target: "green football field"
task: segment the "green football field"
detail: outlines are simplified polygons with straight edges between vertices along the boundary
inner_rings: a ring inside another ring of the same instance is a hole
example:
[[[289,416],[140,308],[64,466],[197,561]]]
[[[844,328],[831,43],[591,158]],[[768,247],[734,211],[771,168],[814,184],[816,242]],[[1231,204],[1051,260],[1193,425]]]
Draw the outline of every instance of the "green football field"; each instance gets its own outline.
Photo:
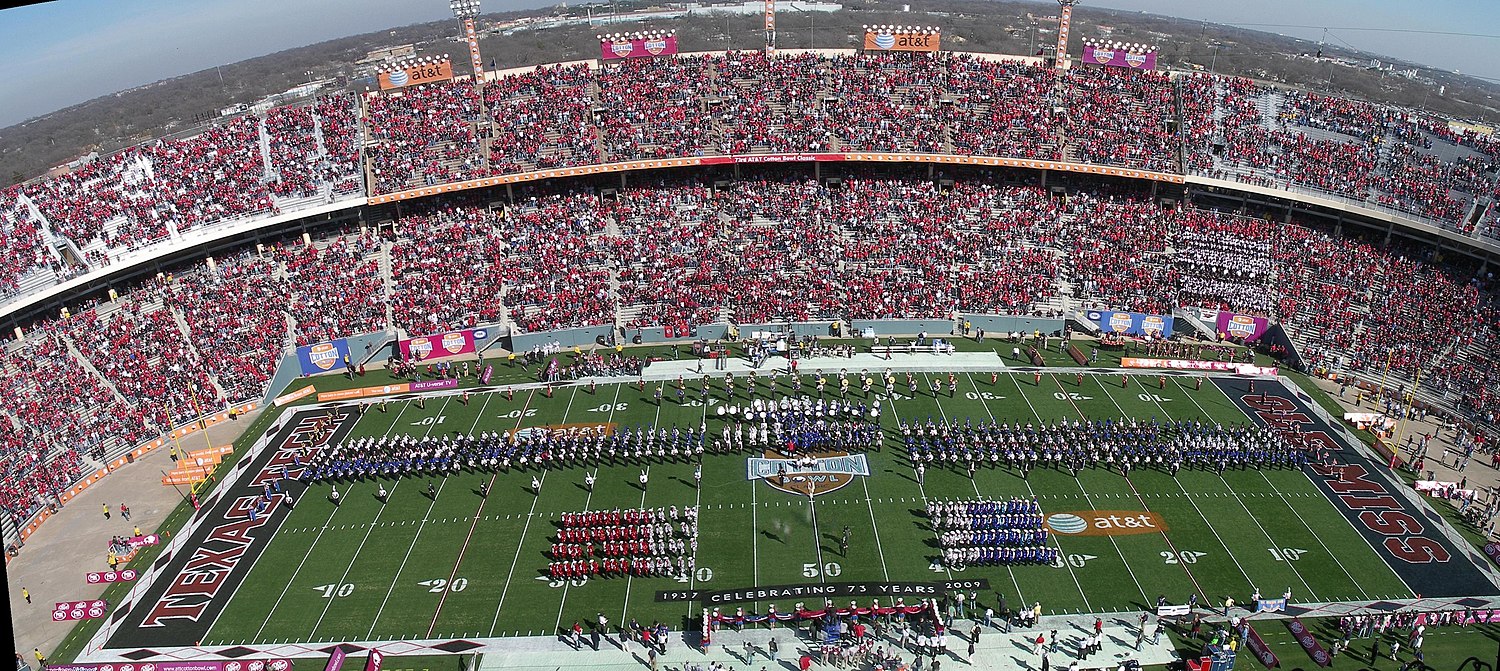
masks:
[[[1154,603],[1160,594],[1177,604],[1197,593],[1199,602],[1246,601],[1256,587],[1270,597],[1290,588],[1296,603],[1410,598],[1412,593],[1300,470],[1182,471],[1174,478],[1157,471],[1067,473],[1038,468],[1025,479],[1005,469],[982,469],[972,481],[965,472],[930,469],[919,485],[899,446],[899,421],[953,420],[1046,421],[1077,418],[1203,419],[1230,424],[1249,420],[1214,383],[1195,391],[1190,378],[1167,378],[1165,390],[1139,376],[1123,389],[1118,375],[1085,375],[1081,386],[1070,372],[1034,380],[1030,374],[960,375],[957,394],[921,392],[884,401],[885,449],[869,455],[872,474],[810,501],[746,479],[746,454],[706,456],[701,487],[694,487],[691,462],[603,466],[592,493],[583,486],[584,469],[547,471],[539,497],[529,491],[534,472],[466,473],[431,480],[439,491],[435,500],[426,497],[427,477],[386,483],[390,502],[381,505],[373,482],[341,484],[342,506],[327,502],[328,484],[312,487],[282,526],[201,644],[214,645],[547,635],[603,614],[615,623],[661,620],[677,630],[700,612],[698,603],[655,601],[658,590],[715,590],[815,582],[926,581],[950,578],[985,578],[992,587],[980,601],[1040,602],[1044,613],[1132,611]],[[710,433],[717,433],[716,406],[726,403],[722,385],[715,382],[710,403],[677,402],[670,383],[662,406],[632,385],[558,387],[552,399],[530,389],[509,400],[499,394],[475,394],[466,406],[455,396],[428,398],[425,409],[404,400],[365,414],[352,429],[352,436],[495,432],[530,426],[611,422],[624,429],[643,424],[695,426],[706,419]],[[927,499],[1009,498],[1037,497],[1045,513],[1080,511],[1155,512],[1167,526],[1167,532],[1117,536],[1051,536],[1066,560],[1055,566],[945,568],[937,562],[936,538],[919,512]],[[547,579],[548,554],[562,512],[698,505],[700,530],[695,573],[684,582],[669,578],[601,578],[568,582]],[[847,556],[839,552],[839,535],[846,525],[853,538]],[[640,469],[649,468],[649,487],[637,487]],[[764,612],[768,603],[745,604],[747,611]],[[487,499],[477,490],[494,479]]]

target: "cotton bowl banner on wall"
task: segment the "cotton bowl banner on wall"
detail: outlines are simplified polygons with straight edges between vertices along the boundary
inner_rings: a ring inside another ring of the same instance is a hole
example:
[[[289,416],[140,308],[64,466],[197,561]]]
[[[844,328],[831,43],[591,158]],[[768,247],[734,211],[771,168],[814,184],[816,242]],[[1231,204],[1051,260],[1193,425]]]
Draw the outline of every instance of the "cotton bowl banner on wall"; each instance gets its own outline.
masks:
[[[640,36],[631,35],[601,40],[601,60],[615,60],[627,58],[646,58],[678,54],[677,40],[675,36],[654,35]]]
[[[1236,340],[1254,341],[1259,339],[1269,328],[1269,321],[1263,317],[1237,314],[1229,312],[1220,312],[1216,320],[1216,332]]]
[[[1173,333],[1174,320],[1172,316],[1125,312],[1094,310],[1087,313],[1088,320],[1095,321],[1103,331],[1133,335],[1144,335],[1159,333],[1164,337],[1171,337]]]
[[[1106,46],[1084,45],[1083,59],[1085,63],[1141,70],[1154,70],[1157,58],[1157,53],[1152,51],[1105,47]]]
[[[297,348],[297,353],[302,375],[310,375],[342,369],[344,358],[350,354],[349,347],[346,339],[335,340]]]
[[[476,351],[475,342],[476,332],[471,330],[462,330],[398,341],[398,346],[401,356],[408,361],[427,361],[470,353]],[[484,337],[482,330],[479,337]]]

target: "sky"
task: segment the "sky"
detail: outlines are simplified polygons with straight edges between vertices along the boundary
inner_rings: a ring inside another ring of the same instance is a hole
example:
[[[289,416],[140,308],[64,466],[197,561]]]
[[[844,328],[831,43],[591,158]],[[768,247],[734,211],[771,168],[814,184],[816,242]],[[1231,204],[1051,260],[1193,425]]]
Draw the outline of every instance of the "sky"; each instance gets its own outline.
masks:
[[[0,11],[0,62],[7,63],[7,77],[0,79],[0,128],[103,95],[164,79],[324,40],[451,17],[446,0],[59,0],[37,5]],[[1500,39],[1346,30],[1359,27],[1500,34],[1500,2],[1491,0],[1157,0],[1082,0],[1081,5],[1143,11],[1212,22],[1296,24],[1334,28],[1330,41],[1452,70],[1500,80],[1500,60],[1490,57],[1500,46]],[[555,0],[482,0],[483,11],[502,11],[555,4]],[[1267,31],[1318,40],[1323,30],[1262,27]]]

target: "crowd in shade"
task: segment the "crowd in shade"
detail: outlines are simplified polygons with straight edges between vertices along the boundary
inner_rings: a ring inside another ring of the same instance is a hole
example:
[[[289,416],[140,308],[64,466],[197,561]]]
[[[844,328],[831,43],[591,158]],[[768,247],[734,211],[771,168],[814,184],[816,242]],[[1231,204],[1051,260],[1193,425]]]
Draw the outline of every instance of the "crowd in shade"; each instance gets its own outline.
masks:
[[[1180,77],[1177,82],[1186,172],[1268,187],[1310,189],[1421,218],[1466,233],[1494,234],[1492,217],[1480,231],[1470,216],[1472,208],[1485,205],[1494,194],[1500,147],[1490,136],[1407,109],[1303,91],[1279,89],[1244,79],[1199,74]]]
[[[1370,373],[1387,367],[1452,397],[1463,410],[1494,422],[1500,369],[1487,354],[1500,344],[1491,276],[1483,268],[1396,240],[1361,240],[1351,231],[1162,202],[1138,187],[1070,184],[1061,191],[975,173],[839,171],[840,180],[818,180],[794,171],[744,169],[724,183],[643,174],[608,192],[577,185],[515,188],[510,198],[439,197],[405,203],[388,226],[235,251],[188,264],[128,289],[115,301],[82,304],[71,317],[43,321],[3,347],[0,412],[0,470],[7,474],[0,506],[23,518],[83,472],[99,450],[149,439],[190,417],[261,395],[283,348],[393,327],[413,335],[499,322],[527,331],[610,324],[686,331],[710,322],[759,323],[818,319],[947,318],[966,313],[1054,314],[1065,305],[1163,314],[1183,305],[1270,316],[1286,325],[1312,365]],[[395,94],[337,95],[229,118],[108,155],[87,157],[39,179],[0,191],[0,297],[26,292],[38,276],[55,282],[176,235],[362,192],[381,194],[464,179],[608,162],[727,154],[866,151],[1005,156],[1181,172],[1353,199],[1469,234],[1500,238],[1499,141],[1415,111],[1205,74],[1178,76],[1079,66],[1062,76],[1029,62],[958,54],[784,55],[749,52],[530,68],[475,85],[468,80],[412,87]],[[82,258],[63,256],[56,241],[72,242]]]

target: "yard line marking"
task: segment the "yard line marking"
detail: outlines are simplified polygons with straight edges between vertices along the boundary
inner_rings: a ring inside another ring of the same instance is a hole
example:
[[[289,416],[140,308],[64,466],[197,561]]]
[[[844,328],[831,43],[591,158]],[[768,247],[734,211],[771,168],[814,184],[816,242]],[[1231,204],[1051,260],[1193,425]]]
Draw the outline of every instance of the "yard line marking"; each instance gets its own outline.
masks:
[[[979,392],[977,385],[971,374],[965,373],[979,398],[981,406],[985,409],[987,414],[993,422],[995,418],[987,402]],[[1017,579],[1015,575],[1012,567],[1007,565],[1006,568],[1016,589],[1016,593],[1021,604],[1026,604],[1026,599]],[[971,483],[974,487],[977,496],[983,498],[975,480],[971,477]],[[1065,558],[1063,562],[1067,566]]]
[[[867,510],[869,511],[872,524],[872,529],[877,548],[877,553],[881,561],[881,566],[884,578],[887,581],[891,580],[883,551],[883,547],[880,538],[878,526],[869,494],[868,486],[865,482],[866,478],[860,478],[861,483],[865,491],[866,496]]]
[[[267,615],[265,621],[258,629],[252,640],[259,638],[265,627],[270,621],[277,608],[289,591],[293,582],[311,556],[319,541],[328,527],[333,518],[341,508],[341,506],[334,506],[333,510],[324,524],[324,528],[319,530],[303,559],[300,561],[298,566],[287,580],[287,584],[283,589],[277,600],[273,604],[271,611]],[[396,422],[409,406],[409,402],[398,411],[398,415],[392,421],[391,427],[388,427],[386,434],[388,435],[391,429],[394,428]],[[353,484],[351,484],[349,490],[352,495]],[[357,418],[354,425],[357,426],[359,420]],[[350,426],[349,432],[353,430],[353,426]],[[348,430],[342,435],[347,436]],[[304,498],[307,490],[304,488]]]
[[[623,624],[627,622],[626,615],[628,615],[629,599],[630,591],[633,580],[633,575],[627,575],[627,581],[622,614],[621,618],[619,622]],[[654,432],[658,427],[660,420],[660,415],[663,402],[657,400],[655,416],[651,426],[651,431]],[[644,509],[648,489],[643,486],[641,501],[639,508]],[[650,462],[648,454],[648,459],[645,471],[646,476],[649,481]],[[665,385],[665,381],[659,384]],[[644,387],[640,391],[645,392]]]
[[[1182,485],[1182,481],[1173,477],[1172,482],[1175,482],[1179,489],[1182,489],[1182,494],[1199,514],[1200,518],[1203,518],[1203,522],[1214,535],[1224,550],[1224,554],[1229,555],[1230,560],[1235,561],[1235,565],[1248,582],[1254,583],[1250,578],[1250,573],[1245,572],[1245,567],[1239,564],[1239,558],[1235,556],[1235,552],[1231,551],[1218,532],[1217,528],[1214,528],[1214,522],[1209,522],[1208,516],[1203,515],[1203,510],[1199,510],[1199,505],[1188,493],[1188,488]],[[1189,581],[1193,582],[1193,588],[1199,591],[1199,596],[1202,596],[1206,603],[1213,602],[1207,591],[1203,591],[1203,585],[1199,585],[1199,578],[1193,574],[1193,570],[1188,569],[1188,565],[1185,561],[1181,561],[1182,553],[1178,551],[1178,546],[1174,545],[1171,538],[1167,536],[1167,531],[1161,531],[1161,539],[1166,540],[1168,549],[1179,558],[1178,565],[1182,567],[1182,572],[1187,573]],[[1104,398],[1109,398],[1111,403],[1115,405],[1115,410],[1121,411],[1121,418],[1129,415],[1117,400],[1115,402],[1115,397],[1099,378],[1095,377],[1091,377],[1104,393]],[[1131,482],[1130,476],[1125,476],[1125,483],[1130,486],[1131,491],[1139,493],[1139,489],[1136,489],[1136,483]],[[1052,382],[1058,384],[1058,389],[1062,389],[1062,381],[1059,381],[1057,375],[1053,375]],[[1151,507],[1145,505],[1147,501],[1143,500],[1139,502],[1147,510],[1151,510]],[[1074,404],[1070,397],[1070,404],[1073,404],[1074,410],[1078,409],[1080,404]],[[1166,408],[1163,408],[1163,413],[1166,413]],[[1156,404],[1159,409],[1161,404]]]
[[[342,586],[357,562],[361,551],[367,542],[374,529],[374,524],[388,507],[382,504],[375,517],[367,528],[365,533],[355,550],[347,567],[335,585]],[[334,598],[328,598],[324,608],[318,618],[309,634],[310,637],[314,635],[334,602]],[[438,415],[442,414],[451,397],[446,397],[438,410]],[[397,479],[393,484],[390,491],[394,492],[401,483],[403,479]],[[435,421],[423,434],[430,435],[431,427],[436,425]],[[445,477],[442,484],[446,484],[447,478]],[[433,497],[434,504],[437,497]]]
[[[425,526],[420,526],[408,547],[387,591],[367,633],[367,640],[372,638],[379,619],[391,596]],[[469,432],[471,435],[483,417],[488,404],[495,394],[485,394],[485,400],[477,417]],[[430,503],[427,511],[424,515],[424,519],[431,514],[436,502],[435,497]],[[447,478],[443,481],[438,490],[440,495],[442,487],[446,484]],[[414,523],[409,520],[402,525]]]
[[[1152,601],[1145,591],[1143,586],[1136,577],[1132,566],[1119,547],[1118,542],[1112,534],[1109,538],[1112,545],[1121,559],[1126,569],[1142,595],[1144,601],[1148,603]],[[1086,415],[1063,387],[1056,375],[1050,375],[1050,377],[1067,399],[1069,403],[1082,420],[1087,421],[1090,419]],[[1093,502],[1093,497],[1083,485],[1079,479],[1075,477],[1073,480],[1088,503],[1091,508],[1097,508]],[[1025,392],[1021,387],[1018,378],[1012,374],[1011,379],[1016,386],[1019,394],[1025,397]],[[1045,421],[1027,399],[1028,405],[1032,407],[1033,413],[1039,422],[1045,423]],[[1176,552],[1170,541],[1163,531],[1162,536],[1174,553]],[[1129,482],[1127,476],[1126,480],[1128,485],[1135,489]],[[1123,495],[1115,494],[1115,498],[1119,498]],[[1140,502],[1144,508],[1144,501]],[[1196,580],[1193,580],[1196,587]],[[1192,579],[1191,574],[1188,578]]]
[[[692,562],[689,568],[689,590],[694,590],[697,571],[696,546],[692,546]],[[695,482],[695,507],[699,512],[698,520],[701,524],[701,513],[703,509],[701,502],[701,479]],[[700,426],[706,427],[706,421],[708,404],[704,403],[703,408],[703,415],[700,421]],[[688,617],[692,616],[693,603],[689,601],[686,605]],[[697,455],[696,468],[702,469],[702,457]],[[721,503],[718,508],[725,508]],[[773,383],[773,397],[774,395],[774,381]],[[751,482],[752,488],[755,483]]]
[[[940,564],[942,564],[946,576],[951,580],[952,574],[951,570],[942,556],[940,536],[931,521],[929,516],[928,521],[929,527],[938,543],[938,559]],[[927,509],[927,498],[922,484],[919,480],[917,484],[922,500],[924,511]],[[902,423],[895,406],[895,403],[891,403],[891,412],[898,426]],[[916,464],[909,464],[914,468]],[[903,501],[907,500],[903,497]]]
[[[633,574],[627,574],[627,582],[621,618],[618,622],[623,623],[628,622],[627,618],[628,612],[630,587],[633,581]],[[641,498],[641,502],[638,508],[644,509],[644,506],[647,494],[647,490],[643,488]],[[650,464],[647,463],[645,472],[649,481]]]
[[[1366,540],[1366,547],[1369,547],[1373,553],[1385,563],[1392,574],[1396,576],[1401,583],[1406,586],[1410,594],[1416,593],[1400,574],[1394,570],[1381,554],[1372,546],[1371,547]],[[1246,411],[1221,387],[1212,380],[1210,380],[1210,384],[1223,395],[1228,402],[1242,412]],[[1327,502],[1327,497],[1316,484],[1311,475],[1308,474],[1306,469],[1302,469],[1303,475],[1312,483],[1318,494],[1318,496]],[[1342,519],[1354,530],[1361,540],[1364,540],[1363,535],[1359,534],[1352,520],[1335,510],[1335,517]],[[1270,422],[1263,422],[1253,414],[1249,413],[1245,413],[1250,420],[1261,426],[1267,426]],[[1329,506],[1334,505],[1329,500]],[[1313,497],[1310,493],[1308,497]],[[1319,539],[1321,543],[1321,535]],[[1363,591],[1363,587],[1359,588]],[[1359,582],[1356,582],[1357,587]],[[1313,535],[1318,536],[1318,534]]]
[[[553,631],[560,631],[562,619],[565,607],[568,591],[571,585],[571,580],[564,581],[562,596],[560,600],[557,620]],[[576,397],[579,385],[572,385],[573,392],[569,399],[569,403],[564,413],[561,423],[566,424],[573,402]],[[612,423],[614,408],[618,406],[618,399],[621,386],[616,384],[616,391],[606,423]],[[593,489],[589,488],[582,512],[587,512],[591,504]]]
[[[502,594],[497,603],[496,613],[489,632],[489,636],[494,636],[494,632],[497,625],[499,616],[518,562],[525,536],[532,518],[534,517],[536,505],[540,497],[538,492],[533,498],[531,509],[527,516],[527,520],[518,539],[518,543],[512,565],[506,579],[505,586],[502,590]],[[529,394],[517,421],[518,429],[525,415],[525,409],[529,407],[530,402],[534,397],[536,392],[534,388]],[[544,468],[539,482],[544,484],[547,472]]]
[[[1094,610],[1088,600],[1085,590],[1083,589],[1071,564],[1064,560],[1063,563],[1069,572],[1075,583],[1085,604],[1085,608],[1092,612]],[[1009,375],[1013,383],[1017,386],[1018,394],[1025,400],[1033,415],[1041,422],[1041,417],[1030,400],[1029,396],[1021,389],[1020,384],[1015,375]],[[1060,556],[1065,554],[1062,548],[1057,534],[1048,534],[1053,543],[1057,547]],[[1022,480],[1031,494],[1035,497],[1035,491],[1030,484],[1028,479],[1023,476]],[[1123,563],[1125,561],[1122,552],[1120,555]],[[1116,546],[1117,553],[1119,553],[1118,547]],[[1127,562],[1127,570],[1130,568]],[[1146,602],[1150,602],[1149,597]],[[972,383],[972,374],[970,377]]]
[[[1251,519],[1257,529],[1259,529],[1268,542],[1273,547],[1281,547],[1270,536],[1268,532],[1258,519],[1254,513],[1250,510],[1241,497],[1237,495],[1234,495],[1229,497],[1234,499]],[[1294,575],[1304,586],[1315,602],[1317,599],[1315,591],[1311,589],[1310,585],[1306,581],[1290,562],[1284,562]],[[1229,482],[1221,473],[1218,476],[1223,483],[1226,490],[1233,491]],[[1160,403],[1153,400],[1153,403],[1160,409],[1161,409],[1164,415],[1171,419],[1171,415]],[[1106,395],[1111,397],[1112,402],[1113,398],[1109,393],[1106,388]],[[1204,521],[1207,521],[1206,516]],[[1251,585],[1254,585],[1253,580]],[[1212,528],[1211,523],[1210,526]]]

